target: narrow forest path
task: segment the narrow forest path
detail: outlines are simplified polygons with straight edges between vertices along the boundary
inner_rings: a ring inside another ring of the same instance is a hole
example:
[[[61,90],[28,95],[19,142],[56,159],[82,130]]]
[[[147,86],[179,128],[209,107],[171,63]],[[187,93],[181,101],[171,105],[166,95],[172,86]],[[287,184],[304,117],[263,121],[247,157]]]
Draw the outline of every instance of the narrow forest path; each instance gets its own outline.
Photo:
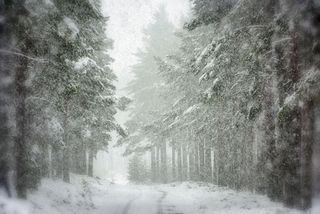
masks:
[[[135,199],[130,200],[126,205],[121,214],[128,214],[129,209],[130,210],[132,204],[136,199],[137,201],[137,198],[133,198]]]
[[[168,193],[164,191],[159,191],[163,194],[162,195],[157,202],[158,204],[158,209],[157,214],[163,214],[163,200],[167,195]]]
[[[72,184],[67,184],[60,181],[45,179],[37,192],[30,194],[29,198],[32,208],[32,214],[101,214],[306,214],[296,210],[284,208],[282,204],[271,202],[267,197],[246,192],[238,192],[212,185],[192,183],[178,183],[162,185],[137,185],[129,184],[125,185],[111,184],[110,182],[83,177],[78,177],[72,176]]]

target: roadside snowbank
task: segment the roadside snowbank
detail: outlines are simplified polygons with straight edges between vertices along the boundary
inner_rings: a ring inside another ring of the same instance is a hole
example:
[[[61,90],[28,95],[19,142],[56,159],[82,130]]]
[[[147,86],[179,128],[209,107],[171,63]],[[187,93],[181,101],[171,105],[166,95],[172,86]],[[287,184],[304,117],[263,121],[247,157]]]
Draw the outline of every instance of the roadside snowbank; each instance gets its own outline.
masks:
[[[15,199],[11,199],[0,195],[0,214],[30,214],[30,208],[31,208],[30,204],[24,201]]]
[[[238,192],[217,186],[198,183],[191,183],[187,182],[162,185],[150,185],[152,186],[130,184],[126,185],[119,185],[106,180],[91,178],[85,176],[71,175],[71,184],[67,184],[59,180],[44,179],[38,191],[34,192],[29,195],[29,200],[32,205],[32,209],[30,214],[129,214],[171,214],[175,213],[184,214],[307,214],[300,211],[286,208],[280,203],[271,202],[267,197],[247,192]]]
[[[226,188],[218,187],[214,185],[191,183],[183,183],[181,184],[176,184],[164,185],[160,187],[163,191],[169,192],[168,196],[164,199],[164,203],[168,205],[168,208],[175,206],[175,211],[186,214],[302,214],[305,212],[286,208],[280,203],[271,202],[268,197],[247,192],[238,192],[230,190]]]
[[[100,182],[99,179],[89,178],[87,176],[71,175],[71,184],[68,184],[60,180],[43,179],[42,183],[37,191],[29,194],[28,199],[33,206],[31,214],[62,214],[60,213],[67,214],[71,213],[84,214],[93,213],[96,208],[92,198],[93,194],[97,194],[98,192],[103,191],[103,187]],[[106,181],[103,182],[107,183]]]

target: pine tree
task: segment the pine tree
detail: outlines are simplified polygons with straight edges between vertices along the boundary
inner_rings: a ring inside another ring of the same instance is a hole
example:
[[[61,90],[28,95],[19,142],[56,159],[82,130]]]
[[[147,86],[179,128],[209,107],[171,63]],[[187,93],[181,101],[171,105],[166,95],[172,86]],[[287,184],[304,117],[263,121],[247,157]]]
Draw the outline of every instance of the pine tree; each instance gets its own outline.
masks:
[[[156,178],[166,182],[168,178],[167,148],[166,145],[167,140],[166,137],[161,134],[154,135],[154,130],[157,126],[155,122],[162,112],[164,112],[170,99],[161,96],[161,91],[167,87],[162,83],[164,82],[159,72],[157,61],[157,57],[164,57],[171,52],[173,52],[179,40],[174,34],[174,27],[169,21],[166,14],[165,8],[161,7],[159,11],[154,17],[154,22],[145,30],[146,38],[144,50],[140,50],[136,55],[139,61],[132,69],[136,79],[130,83],[128,89],[132,95],[133,104],[134,108],[132,108],[132,118],[127,123],[129,135],[124,141],[128,143],[127,150],[127,155],[133,152],[150,151],[152,159],[151,161],[153,182]]]
[[[14,140],[11,136],[13,135],[11,127],[12,122],[11,109],[13,108],[14,90],[14,83],[13,79],[15,71],[14,69],[14,65],[16,61],[14,57],[10,51],[13,45],[12,37],[13,33],[13,18],[17,14],[17,10],[16,5],[12,2],[8,2],[0,1],[0,16],[2,20],[0,24],[0,94],[1,92],[0,101],[0,122],[1,120],[0,133],[1,138],[0,147],[0,192],[5,195],[11,196],[14,190],[10,189],[11,179],[9,175],[10,171],[12,168],[12,159],[9,158],[9,154],[12,153],[12,147],[10,146]]]
[[[130,159],[129,163],[128,168],[129,179],[131,182],[140,183],[146,182],[148,177],[147,172],[145,167],[145,163],[142,161],[141,157],[137,154],[136,154]]]

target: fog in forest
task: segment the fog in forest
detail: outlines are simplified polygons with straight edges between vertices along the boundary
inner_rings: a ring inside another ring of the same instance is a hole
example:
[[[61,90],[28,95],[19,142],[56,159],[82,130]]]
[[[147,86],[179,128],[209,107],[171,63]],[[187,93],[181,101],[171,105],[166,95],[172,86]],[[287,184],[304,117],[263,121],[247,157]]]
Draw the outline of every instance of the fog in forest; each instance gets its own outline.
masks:
[[[0,214],[250,214],[320,214],[320,0],[66,0],[0,0]]]

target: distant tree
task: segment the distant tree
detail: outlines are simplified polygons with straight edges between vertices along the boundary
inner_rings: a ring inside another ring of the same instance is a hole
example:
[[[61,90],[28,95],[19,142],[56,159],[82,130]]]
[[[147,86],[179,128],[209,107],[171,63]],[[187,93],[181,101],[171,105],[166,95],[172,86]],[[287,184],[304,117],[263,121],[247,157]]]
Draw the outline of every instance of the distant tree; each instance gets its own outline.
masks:
[[[166,136],[158,135],[153,135],[154,123],[168,107],[171,97],[166,97],[162,96],[161,91],[167,89],[163,79],[159,73],[157,62],[157,57],[164,57],[175,50],[179,43],[179,39],[174,34],[175,27],[169,21],[164,7],[160,7],[159,11],[154,15],[154,22],[148,26],[145,30],[146,37],[145,42],[145,48],[136,53],[139,62],[131,68],[135,76],[135,80],[130,83],[128,87],[133,101],[131,110],[132,114],[131,118],[126,124],[128,131],[128,136],[124,139],[120,140],[120,143],[126,143],[127,147],[126,155],[136,152],[151,152],[152,161],[152,174],[153,180],[158,179],[165,181],[167,180],[168,165],[166,160],[167,158]]]
[[[186,24],[186,26],[189,30],[193,30],[198,27],[202,25],[206,25],[218,22],[225,16],[226,16],[233,6],[238,0],[192,0],[193,8],[193,10],[195,17],[191,22]]]
[[[14,2],[4,1],[0,1],[0,16],[2,21],[0,23],[0,95],[0,123],[1,121],[0,130],[0,134],[1,138],[0,145],[0,194],[11,196],[14,190],[10,189],[12,185],[12,177],[10,176],[10,172],[13,168],[12,160],[10,157],[13,151],[12,149],[12,145],[14,141],[12,137],[14,133],[12,131],[12,125],[14,118],[12,118],[12,112],[14,100],[14,80],[15,68],[14,66],[16,62],[15,56],[12,52],[13,43],[12,38],[14,29],[13,28],[14,22],[13,18],[18,14],[17,6]]]
[[[138,154],[134,154],[132,158],[129,160],[128,171],[129,175],[129,179],[131,182],[138,183],[142,183],[147,181],[148,179],[147,169],[144,162]]]

